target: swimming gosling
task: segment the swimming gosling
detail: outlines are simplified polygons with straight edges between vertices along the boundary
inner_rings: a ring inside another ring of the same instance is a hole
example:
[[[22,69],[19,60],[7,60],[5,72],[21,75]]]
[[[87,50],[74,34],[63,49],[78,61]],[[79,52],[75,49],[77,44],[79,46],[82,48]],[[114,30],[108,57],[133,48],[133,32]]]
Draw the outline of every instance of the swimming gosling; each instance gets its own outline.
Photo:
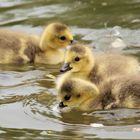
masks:
[[[115,108],[140,108],[140,77],[137,73],[137,75],[133,75],[121,76],[121,77],[110,82],[104,86],[101,90],[94,84],[88,81],[81,79],[77,78],[73,78],[67,79],[60,84],[62,85],[58,88],[58,92],[59,106],[61,108],[69,107],[72,108],[76,108],[82,111],[86,111],[103,110]]]
[[[73,45],[68,49],[66,53],[63,67],[61,68],[61,72],[63,72],[62,76],[60,76],[58,84],[59,87],[59,83],[67,78],[73,77],[77,77],[83,79],[88,80],[96,84],[101,84],[99,83],[107,79],[114,79],[122,75],[138,73],[138,69],[139,65],[137,60],[134,58],[130,56],[127,56],[119,54],[101,54],[94,56],[92,50],[88,47],[84,45],[80,44],[77,44]]]
[[[61,49],[64,48],[68,45],[72,43],[73,39],[73,38],[72,34],[70,30],[65,24],[59,23],[53,23],[48,25],[41,36],[26,34],[27,33],[22,33],[6,30],[0,30],[0,64],[6,64],[10,63],[15,64],[36,63],[53,64],[57,64],[63,62],[64,58],[64,50]]]

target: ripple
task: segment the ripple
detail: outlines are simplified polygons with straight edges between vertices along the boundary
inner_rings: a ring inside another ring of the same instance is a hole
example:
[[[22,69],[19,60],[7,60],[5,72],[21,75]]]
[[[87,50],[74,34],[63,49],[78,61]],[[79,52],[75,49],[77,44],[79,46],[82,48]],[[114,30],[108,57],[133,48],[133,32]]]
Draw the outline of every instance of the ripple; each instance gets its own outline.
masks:
[[[21,72],[11,71],[1,71],[0,74],[0,86],[6,86],[4,87],[9,86],[14,86],[29,82],[32,82],[38,79],[43,78],[43,77],[46,73],[42,71],[36,70],[32,71]]]
[[[18,0],[9,1],[11,0],[6,0],[0,3],[0,7],[4,7],[2,8],[7,7],[12,7],[12,6],[24,4],[26,2],[24,2],[20,0],[16,1]]]
[[[12,128],[22,128],[38,129],[40,130],[49,129],[47,130],[52,129],[52,130],[55,129],[60,130],[62,126],[58,125],[55,123],[51,121],[47,121],[46,117],[44,117],[38,114],[37,113],[33,114],[30,111],[30,108],[23,106],[23,105],[20,101],[19,103],[15,103],[11,104],[3,105],[0,106],[0,121],[1,127]],[[29,116],[29,111],[31,114]],[[10,113],[10,118],[9,116]]]
[[[10,14],[14,14],[16,18],[17,17],[22,17],[20,16],[24,17],[25,15],[26,19],[28,17],[47,17],[47,16],[49,17],[56,16],[56,14],[59,14],[64,12],[69,9],[63,5],[59,4],[54,5],[53,3],[53,5],[49,5],[37,7],[30,8],[30,7],[27,9],[23,11],[23,9],[17,9],[10,11],[7,12],[8,15],[8,13]]]
[[[88,33],[89,29],[87,29],[87,33],[86,32],[84,28],[84,33],[86,33],[87,34],[82,34],[84,35],[82,39],[87,41],[91,41],[92,42],[91,45],[96,47],[98,50],[103,51],[112,51],[113,48],[116,51],[121,48],[122,51],[124,48],[128,48],[132,47],[132,49],[136,47],[140,47],[140,42],[139,38],[140,34],[140,30],[137,30],[125,29],[117,26],[113,28],[101,29],[90,29],[90,34],[89,31]],[[80,29],[78,30],[76,30],[75,33],[78,34]],[[80,33],[81,35],[81,30]]]

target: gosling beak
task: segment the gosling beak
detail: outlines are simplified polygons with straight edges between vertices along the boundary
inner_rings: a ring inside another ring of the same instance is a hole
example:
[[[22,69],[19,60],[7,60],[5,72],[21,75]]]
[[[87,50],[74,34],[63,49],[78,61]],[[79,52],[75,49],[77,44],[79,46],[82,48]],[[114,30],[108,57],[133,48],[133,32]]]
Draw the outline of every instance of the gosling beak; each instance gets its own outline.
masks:
[[[72,40],[70,41],[72,45],[76,44],[78,42],[76,40]]]
[[[73,42],[73,40],[70,40],[71,45]]]
[[[64,72],[68,71],[72,69],[72,66],[71,68],[69,63],[63,63],[65,64],[61,67],[60,72]]]
[[[62,108],[66,107],[68,105],[63,105],[65,104],[61,101],[59,104],[59,107]]]

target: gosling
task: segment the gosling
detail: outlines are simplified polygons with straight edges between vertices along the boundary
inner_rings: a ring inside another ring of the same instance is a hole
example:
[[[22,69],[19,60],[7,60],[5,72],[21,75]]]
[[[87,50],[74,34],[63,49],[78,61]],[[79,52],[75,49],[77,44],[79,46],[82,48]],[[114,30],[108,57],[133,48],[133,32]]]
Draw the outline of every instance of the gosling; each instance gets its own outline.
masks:
[[[72,108],[76,108],[82,111],[86,111],[103,110],[115,108],[140,108],[140,77],[137,73],[137,75],[134,75],[122,76],[108,83],[100,90],[98,89],[96,85],[88,81],[82,79],[76,78],[65,79],[59,88],[58,91],[59,107],[62,108],[68,107],[72,109]]]
[[[63,62],[64,58],[64,48],[68,45],[72,43],[73,39],[73,38],[72,34],[70,30],[65,24],[59,23],[52,23],[47,26],[40,38],[38,35],[30,35],[25,33],[21,33],[12,31],[4,30],[0,30],[0,64],[9,64],[7,63],[16,64],[37,63],[52,64],[57,64]]]
[[[65,57],[64,64],[61,69],[60,71],[63,72],[63,73],[58,80],[57,85],[58,87],[59,85],[59,83],[63,82],[66,78],[75,77],[87,80],[92,82],[96,84],[97,85],[106,80],[107,79],[109,80],[114,79],[122,75],[138,73],[138,69],[139,65],[137,60],[136,59],[132,57],[119,54],[102,54],[94,56],[92,50],[88,47],[84,45],[78,44],[74,44],[76,45],[72,45],[67,51]]]

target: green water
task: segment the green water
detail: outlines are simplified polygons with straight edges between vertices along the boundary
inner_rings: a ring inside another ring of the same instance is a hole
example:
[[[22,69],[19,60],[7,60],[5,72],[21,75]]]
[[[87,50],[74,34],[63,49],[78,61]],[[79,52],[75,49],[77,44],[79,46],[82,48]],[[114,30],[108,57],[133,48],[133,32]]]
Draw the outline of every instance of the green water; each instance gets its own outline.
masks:
[[[74,111],[61,114],[53,109],[57,103],[56,99],[55,80],[47,75],[51,74],[55,76],[59,76],[59,71],[60,65],[56,66],[40,65],[29,65],[17,67],[18,66],[0,65],[0,140],[33,140],[31,139],[40,140],[72,140],[107,139],[105,140],[114,139],[112,140],[121,139],[140,139],[140,132],[136,130],[140,128],[140,110],[121,109],[106,111],[97,111],[90,113],[83,113]],[[75,37],[80,40],[89,44],[93,47],[95,52],[116,51],[120,53],[128,53],[133,55],[140,59],[140,0],[0,0],[0,28],[6,28],[18,31],[24,31],[24,32],[40,34],[42,31],[44,26],[51,22],[58,21],[63,22],[70,26]],[[104,127],[94,127],[95,123],[104,125]]]

